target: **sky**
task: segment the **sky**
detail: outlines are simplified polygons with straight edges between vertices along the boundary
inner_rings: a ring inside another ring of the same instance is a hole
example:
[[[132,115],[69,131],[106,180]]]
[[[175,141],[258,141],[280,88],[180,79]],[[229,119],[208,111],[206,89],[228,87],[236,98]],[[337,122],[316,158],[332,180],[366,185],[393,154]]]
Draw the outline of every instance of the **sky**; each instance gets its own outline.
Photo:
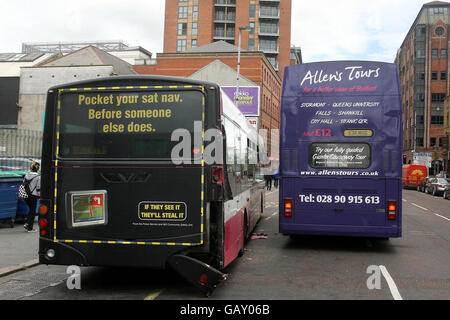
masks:
[[[163,52],[164,12],[165,0],[71,0],[67,1],[53,0],[30,0],[14,1],[4,0],[0,10],[0,52],[21,52],[22,43],[33,42],[73,42],[107,40],[121,40],[131,46],[141,46],[153,53]],[[431,1],[407,0],[292,0],[291,44],[302,48],[303,62],[334,60],[368,60],[393,62],[397,51],[423,4]]]

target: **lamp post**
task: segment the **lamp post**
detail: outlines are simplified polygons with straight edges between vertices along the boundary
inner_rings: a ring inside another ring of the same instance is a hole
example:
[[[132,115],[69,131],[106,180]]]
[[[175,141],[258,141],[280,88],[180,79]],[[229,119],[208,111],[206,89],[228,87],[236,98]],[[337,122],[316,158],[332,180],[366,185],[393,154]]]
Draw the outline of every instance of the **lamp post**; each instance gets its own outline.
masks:
[[[237,81],[235,94],[235,98],[234,100],[236,107],[238,107],[239,91],[239,86],[240,66],[240,61],[241,41],[241,31],[244,30],[250,31],[251,29],[252,28],[248,25],[244,26],[240,26],[239,29],[238,48],[238,54],[237,73]]]

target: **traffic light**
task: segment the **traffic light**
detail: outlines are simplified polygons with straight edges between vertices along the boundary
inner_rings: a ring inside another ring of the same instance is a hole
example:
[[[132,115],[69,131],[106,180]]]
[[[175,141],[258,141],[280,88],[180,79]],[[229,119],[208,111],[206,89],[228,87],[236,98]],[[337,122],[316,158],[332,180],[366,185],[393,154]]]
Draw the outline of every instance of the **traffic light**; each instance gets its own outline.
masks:
[[[407,155],[405,154],[403,154],[403,164],[407,164]]]

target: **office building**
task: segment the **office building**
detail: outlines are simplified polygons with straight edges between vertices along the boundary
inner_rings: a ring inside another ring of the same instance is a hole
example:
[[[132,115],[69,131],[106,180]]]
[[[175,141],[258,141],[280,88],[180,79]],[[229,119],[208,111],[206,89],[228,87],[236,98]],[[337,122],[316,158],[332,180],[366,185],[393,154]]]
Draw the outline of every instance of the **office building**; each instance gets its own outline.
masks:
[[[396,60],[399,70],[400,81],[402,94],[403,116],[403,137],[404,163],[414,163],[414,159],[419,153],[423,159],[424,154],[428,155],[430,169],[430,174],[437,174],[443,170],[447,170],[446,165],[448,161],[448,138],[446,139],[444,131],[444,101],[449,93],[449,83],[448,76],[449,68],[448,47],[450,27],[450,2],[434,1],[423,5],[397,53]]]
[[[262,51],[274,68],[281,76],[285,66],[291,65],[290,39],[291,35],[291,0],[200,0],[166,0],[165,15],[164,44],[164,53],[182,52],[217,41],[225,41],[236,46],[239,46],[239,33],[241,33],[241,48],[250,51]],[[250,30],[240,30],[243,26],[248,26]]]

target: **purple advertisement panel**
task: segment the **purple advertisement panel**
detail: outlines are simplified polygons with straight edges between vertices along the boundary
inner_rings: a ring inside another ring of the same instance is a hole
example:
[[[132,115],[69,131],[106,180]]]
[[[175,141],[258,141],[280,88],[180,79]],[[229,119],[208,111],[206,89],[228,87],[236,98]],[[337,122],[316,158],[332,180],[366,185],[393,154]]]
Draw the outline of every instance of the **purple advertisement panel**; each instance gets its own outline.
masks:
[[[257,86],[249,87],[243,86],[245,87],[239,87],[239,98],[237,106],[242,113],[246,116],[259,116],[259,104],[260,88]],[[220,87],[234,103],[235,100],[236,87]]]
[[[366,175],[383,176],[397,176],[401,169],[398,156],[401,152],[401,105],[396,64],[355,61],[340,61],[338,62],[315,63],[286,67],[281,110],[281,145],[282,149],[304,156],[300,161],[291,161],[285,158],[284,172],[296,175],[316,175],[321,174],[343,176],[360,174],[356,170],[364,170]]]

